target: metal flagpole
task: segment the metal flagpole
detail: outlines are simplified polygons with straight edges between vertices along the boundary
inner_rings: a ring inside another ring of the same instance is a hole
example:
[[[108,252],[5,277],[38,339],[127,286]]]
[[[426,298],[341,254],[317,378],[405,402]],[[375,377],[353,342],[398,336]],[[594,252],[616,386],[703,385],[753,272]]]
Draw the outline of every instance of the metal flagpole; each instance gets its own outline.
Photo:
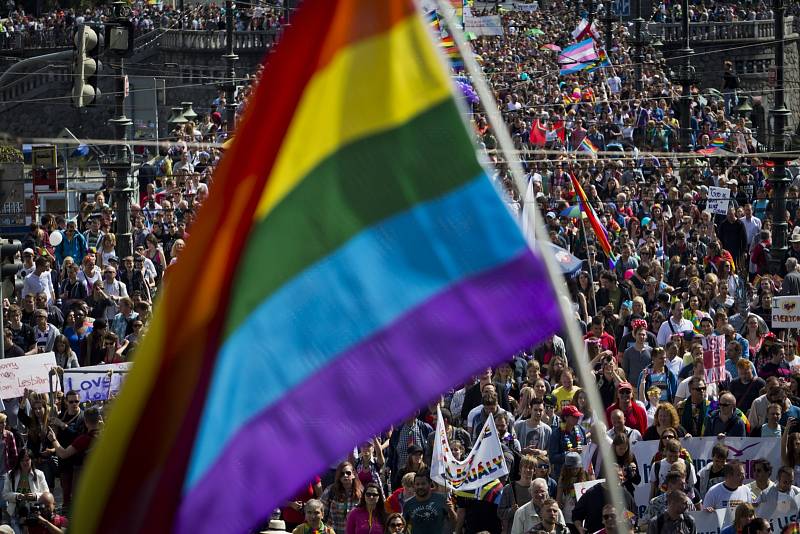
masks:
[[[499,147],[509,166],[518,195],[523,196],[526,188],[524,178],[525,174],[519,161],[509,156],[515,154],[513,141],[499,111],[499,107],[467,42],[463,30],[455,22],[445,0],[437,0],[438,9],[444,16],[448,30],[453,39],[486,113],[488,122],[496,135]],[[603,404],[585,352],[581,334],[574,319],[566,286],[556,264],[553,255],[529,242],[533,251],[540,257],[546,266],[548,276],[555,289],[562,320],[567,334],[567,341],[574,355],[578,374],[586,392],[590,406],[596,407],[598,413],[602,413]],[[611,500],[617,511],[617,527],[621,533],[627,530],[624,514],[626,508],[621,486],[618,480],[618,472],[611,473],[611,467],[616,463],[609,443],[604,439],[600,439],[597,444],[602,458]],[[549,241],[537,209],[530,211],[537,220],[536,229],[537,244],[542,248]]]
[[[592,255],[590,251],[588,241],[588,237],[582,211],[579,216],[584,237],[584,241],[586,249],[587,255],[587,260],[589,263],[588,267],[588,271],[591,289],[592,302],[594,309],[596,315],[597,309],[595,294],[595,289],[593,276],[592,261]]]

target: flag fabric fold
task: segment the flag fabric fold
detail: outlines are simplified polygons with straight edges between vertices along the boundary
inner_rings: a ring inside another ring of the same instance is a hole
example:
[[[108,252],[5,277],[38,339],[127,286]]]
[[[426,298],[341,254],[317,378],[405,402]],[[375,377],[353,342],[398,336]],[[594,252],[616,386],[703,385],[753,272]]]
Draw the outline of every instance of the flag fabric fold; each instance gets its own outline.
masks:
[[[538,119],[536,119],[531,127],[531,130],[529,136],[529,141],[532,146],[544,146],[546,143],[547,129],[543,127]]]
[[[174,265],[156,308],[150,330],[137,351],[135,365],[82,474],[71,527],[82,534],[174,533],[179,534],[248,533],[306,482],[352,450],[353,445],[385,429],[454,384],[548,337],[560,326],[557,299],[541,259],[530,250],[514,220],[480,164],[453,97],[451,83],[429,34],[428,22],[410,0],[306,0],[269,61],[230,146],[215,174],[210,197],[204,204],[180,261]]]
[[[613,251],[608,238],[608,234],[588,200],[584,191],[574,174],[570,174],[570,179],[574,190],[578,197],[579,203],[588,220],[599,245],[606,256],[612,265],[616,263],[616,257]]]
[[[564,48],[558,56],[558,63],[561,65],[571,65],[590,62],[598,58],[593,39],[586,39],[582,41]]]

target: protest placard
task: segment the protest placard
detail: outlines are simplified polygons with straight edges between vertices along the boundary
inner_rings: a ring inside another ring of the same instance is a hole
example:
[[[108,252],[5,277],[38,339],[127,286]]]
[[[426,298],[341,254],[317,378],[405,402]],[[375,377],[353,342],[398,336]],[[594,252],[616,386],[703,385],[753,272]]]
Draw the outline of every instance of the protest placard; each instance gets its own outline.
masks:
[[[727,212],[730,200],[730,190],[726,188],[717,187],[709,187],[709,192],[707,204],[707,208],[711,213],[725,215]]]
[[[473,16],[469,16],[465,13],[464,19],[465,27],[465,31],[473,33],[476,36],[502,36],[504,32],[500,16],[485,16],[479,17]]]
[[[800,296],[774,296],[772,299],[772,328],[800,328]]]
[[[703,352],[705,380],[709,384],[715,384],[720,382],[724,376],[725,370],[725,337],[722,335],[711,335],[706,338],[707,348]]]
[[[46,353],[9,358],[0,361],[0,398],[5,399],[23,396],[25,389],[40,393],[46,393],[50,391],[49,371],[56,366],[55,355],[52,351]]]
[[[576,500],[580,500],[583,495],[592,487],[598,484],[605,482],[605,479],[598,479],[577,483],[574,484]]]
[[[767,459],[773,466],[782,464],[780,448],[780,438],[745,438],[728,437],[722,441],[729,449],[729,459],[741,461],[745,468],[745,475],[748,481],[752,478],[752,461],[759,458]],[[634,496],[637,508],[638,516],[642,517],[648,505],[650,488],[654,473],[652,460],[658,450],[659,441],[638,441],[630,446],[636,459],[642,478],[642,483],[636,486]],[[681,444],[691,456],[696,472],[700,471],[705,465],[711,462],[713,446],[721,441],[716,437],[696,438],[682,438]]]
[[[514,10],[524,12],[535,12],[539,10],[539,3],[535,1],[531,3],[520,3],[518,2],[514,4]]]
[[[64,389],[68,391],[73,390],[79,393],[81,402],[105,400],[118,394],[125,377],[125,372],[131,368],[132,362],[124,362],[113,364],[106,364],[67,370],[64,374]],[[98,373],[95,371],[111,371],[111,375],[104,373]]]
[[[723,528],[726,515],[726,509],[719,509],[712,512],[704,511],[690,511],[686,513],[695,520],[696,534],[719,534],[720,530]]]

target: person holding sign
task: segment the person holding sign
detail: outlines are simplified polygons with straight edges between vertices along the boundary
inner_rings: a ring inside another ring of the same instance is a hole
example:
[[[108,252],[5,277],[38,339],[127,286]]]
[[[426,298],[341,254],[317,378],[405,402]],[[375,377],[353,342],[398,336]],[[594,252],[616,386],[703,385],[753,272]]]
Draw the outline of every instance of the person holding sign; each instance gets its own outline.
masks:
[[[706,511],[712,511],[716,509],[726,508],[735,509],[740,503],[753,503],[755,500],[749,486],[743,485],[745,477],[745,472],[744,465],[738,461],[734,460],[728,462],[725,467],[725,480],[711,487],[706,494],[703,500],[703,506]]]
[[[794,472],[792,468],[783,465],[778,471],[778,477],[777,484],[762,492],[757,501],[757,512],[760,517],[772,517],[778,513],[785,513],[786,515],[797,514],[797,500],[800,495],[800,488],[794,485]]]

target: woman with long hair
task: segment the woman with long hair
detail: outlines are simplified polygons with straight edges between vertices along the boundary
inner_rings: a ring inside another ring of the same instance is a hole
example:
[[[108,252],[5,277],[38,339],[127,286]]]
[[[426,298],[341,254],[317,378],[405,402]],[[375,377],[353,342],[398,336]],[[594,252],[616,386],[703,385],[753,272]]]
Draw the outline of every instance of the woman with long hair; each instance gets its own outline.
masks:
[[[43,472],[49,487],[54,487],[56,474],[58,469],[58,462],[55,450],[47,435],[49,426],[50,411],[46,396],[30,392],[28,396],[24,397],[21,406],[27,409],[20,409],[18,414],[19,420],[28,430],[26,447],[30,450],[35,467]],[[30,403],[30,417],[27,408]]]
[[[346,523],[346,534],[383,534],[386,524],[386,514],[382,492],[379,486],[375,482],[370,482],[365,485],[358,505],[348,513]]]
[[[632,453],[628,436],[623,433],[617,433],[613,439],[612,444],[615,459],[617,464],[623,469],[624,475],[623,487],[629,491],[633,496],[635,491],[635,486],[641,483],[642,478],[635,457]]]
[[[3,491],[3,498],[8,504],[8,513],[11,518],[11,525],[15,532],[22,532],[22,526],[17,522],[16,507],[22,502],[36,502],[42,494],[51,491],[43,472],[33,467],[33,457],[31,451],[24,448],[19,454],[16,464],[5,479]]]
[[[55,339],[53,350],[55,354],[56,365],[63,369],[75,368],[79,367],[79,364],[77,356],[71,348],[68,340],[66,336],[60,333]]]
[[[361,482],[357,479],[355,468],[348,460],[339,464],[336,470],[333,483],[325,489],[321,497],[324,518],[328,525],[332,527],[337,534],[347,534],[347,515],[361,501],[362,489]]]
[[[111,233],[107,233],[101,238],[100,247],[98,251],[98,262],[101,268],[105,267],[112,256],[117,256],[115,248],[117,242],[115,234]]]
[[[751,312],[747,317],[742,334],[748,342],[749,360],[753,361],[760,350],[767,333],[767,329],[761,327],[757,315]]]
[[[569,452],[566,456],[565,462],[560,474],[557,487],[556,497],[565,519],[568,525],[572,523],[572,513],[577,502],[574,484],[591,480],[591,475],[583,469],[579,453]]]
[[[561,375],[564,369],[567,368],[567,363],[566,358],[556,353],[550,360],[547,366],[547,376],[544,378],[551,384],[560,384],[561,380]]]
[[[650,440],[659,440],[666,430],[670,430],[674,431],[679,439],[686,434],[685,430],[680,424],[680,419],[676,410],[673,404],[665,402],[660,402],[657,407],[654,416],[654,424],[648,427],[645,433],[642,437],[643,441]]]
[[[406,530],[406,522],[402,514],[396,512],[389,515],[386,520],[386,534],[405,534]]]

